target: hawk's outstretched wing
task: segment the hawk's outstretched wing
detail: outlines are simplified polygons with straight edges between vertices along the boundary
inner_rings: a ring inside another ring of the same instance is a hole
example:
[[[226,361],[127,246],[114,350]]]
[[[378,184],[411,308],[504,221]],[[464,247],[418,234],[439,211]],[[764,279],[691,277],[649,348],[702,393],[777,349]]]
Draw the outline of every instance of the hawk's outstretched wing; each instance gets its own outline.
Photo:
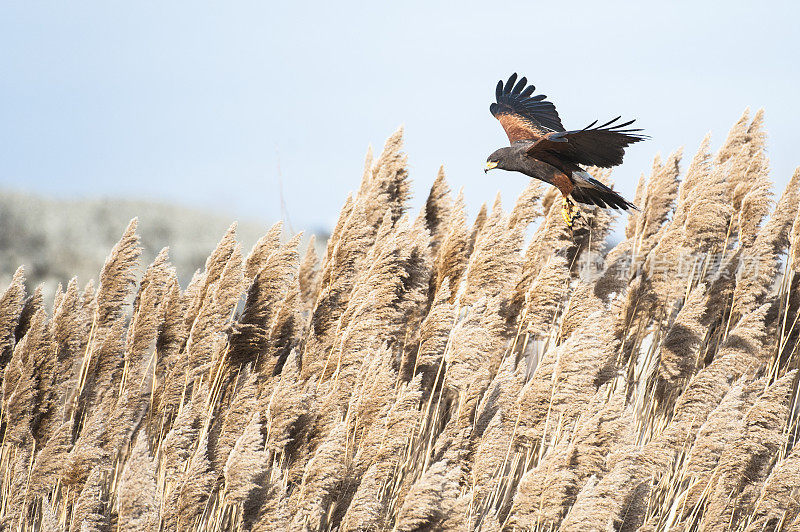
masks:
[[[597,120],[582,130],[552,132],[542,136],[525,152],[528,156],[545,161],[552,157],[556,157],[560,160],[582,165],[602,167],[609,167],[621,164],[623,160],[624,148],[631,144],[647,139],[648,137],[639,133],[642,129],[623,129],[634,122],[633,120],[620,124],[614,124],[621,118],[619,117],[597,127],[593,127]]]
[[[511,143],[520,140],[535,140],[550,132],[565,132],[559,116],[553,103],[546,100],[546,95],[532,95],[535,90],[533,85],[527,86],[527,79],[523,77],[517,81],[517,74],[513,73],[504,85],[502,80],[498,82],[496,90],[496,103],[491,104],[490,109],[491,114],[500,121]]]

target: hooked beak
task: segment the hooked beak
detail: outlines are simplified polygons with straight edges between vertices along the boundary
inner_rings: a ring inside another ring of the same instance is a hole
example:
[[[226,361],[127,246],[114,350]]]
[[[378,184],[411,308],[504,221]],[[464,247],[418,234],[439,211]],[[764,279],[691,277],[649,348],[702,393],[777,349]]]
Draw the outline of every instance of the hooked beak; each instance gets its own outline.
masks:
[[[498,163],[494,161],[487,161],[484,171],[486,173],[490,170],[496,168]]]

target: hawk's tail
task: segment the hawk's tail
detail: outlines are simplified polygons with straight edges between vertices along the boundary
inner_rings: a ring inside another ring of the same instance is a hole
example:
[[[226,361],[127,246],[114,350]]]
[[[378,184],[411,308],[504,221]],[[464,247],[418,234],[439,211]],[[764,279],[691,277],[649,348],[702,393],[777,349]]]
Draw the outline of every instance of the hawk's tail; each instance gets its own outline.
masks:
[[[626,200],[622,196],[591,176],[588,172],[574,172],[573,175],[574,186],[570,194],[571,198],[576,202],[585,204],[594,205],[604,208],[610,208],[626,210],[630,209],[639,210],[634,204]]]

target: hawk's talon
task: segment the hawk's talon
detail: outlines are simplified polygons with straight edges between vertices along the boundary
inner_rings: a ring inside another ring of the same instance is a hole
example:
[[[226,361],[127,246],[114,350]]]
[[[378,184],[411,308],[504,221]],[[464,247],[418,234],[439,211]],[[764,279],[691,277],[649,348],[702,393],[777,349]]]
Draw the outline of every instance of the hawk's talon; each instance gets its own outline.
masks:
[[[572,228],[575,219],[579,219],[581,216],[581,212],[579,208],[569,199],[565,196],[563,199],[562,215],[565,222],[568,227]]]
[[[563,207],[561,212],[564,220],[567,226],[571,228],[573,223],[571,218],[570,211],[567,207]]]

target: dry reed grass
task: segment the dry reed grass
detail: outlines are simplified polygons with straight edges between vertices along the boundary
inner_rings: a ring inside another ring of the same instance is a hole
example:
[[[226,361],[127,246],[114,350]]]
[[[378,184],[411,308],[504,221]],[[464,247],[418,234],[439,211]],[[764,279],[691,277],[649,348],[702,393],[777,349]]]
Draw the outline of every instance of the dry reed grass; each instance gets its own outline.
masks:
[[[624,240],[611,250],[604,246],[615,213],[586,211],[583,226],[570,236],[561,222],[555,195],[532,182],[508,213],[498,199],[469,226],[461,194],[454,199],[441,169],[419,217],[406,214],[410,188],[399,130],[375,161],[369,153],[359,191],[347,199],[321,262],[311,243],[301,258],[298,237],[282,242],[282,225],[276,224],[244,257],[233,225],[184,291],[164,249],[137,283],[134,274],[140,252],[133,220],[101,271],[99,285],[59,287],[51,310],[38,291],[26,297],[22,268],[0,298],[0,369],[2,376],[0,520],[4,530],[580,530],[787,530],[800,524],[798,397],[800,290],[800,172],[795,174],[773,210],[761,110],[752,119],[745,112],[715,156],[706,137],[681,180],[681,150],[654,164],[650,178],[640,180],[635,199],[643,209],[629,218]]]

